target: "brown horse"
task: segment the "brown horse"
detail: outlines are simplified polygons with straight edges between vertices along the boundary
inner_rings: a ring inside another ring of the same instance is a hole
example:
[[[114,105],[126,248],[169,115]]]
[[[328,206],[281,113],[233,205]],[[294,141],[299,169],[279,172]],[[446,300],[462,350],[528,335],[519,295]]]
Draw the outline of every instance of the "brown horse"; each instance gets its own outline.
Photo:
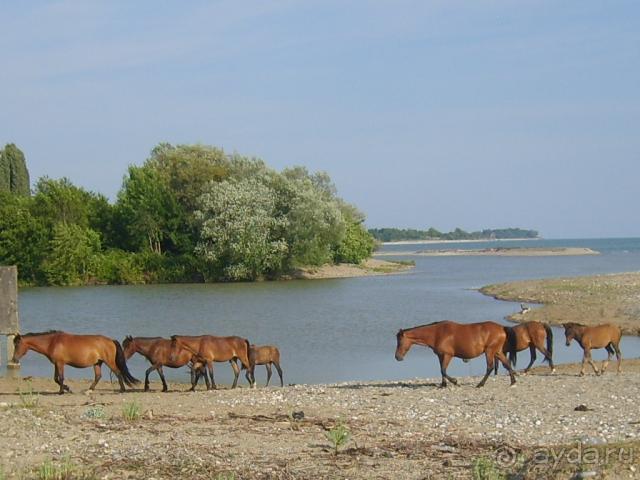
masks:
[[[621,337],[621,331],[618,326],[611,324],[606,324],[590,327],[576,323],[563,323],[565,329],[566,345],[569,346],[574,337],[579,345],[583,348],[584,352],[580,374],[578,375],[583,376],[585,372],[585,362],[588,361],[594,370],[596,375],[604,373],[615,351],[617,359],[617,372],[621,373],[621,363],[622,357],[619,345]],[[595,348],[606,348],[608,356],[603,364],[600,372],[593,362],[591,356],[591,350]]]
[[[468,360],[485,354],[487,366],[486,374],[476,387],[483,387],[494,366],[496,356],[508,371],[511,379],[511,386],[516,382],[514,373],[503,352],[503,347],[506,342],[515,342],[514,335],[505,327],[494,322],[484,322],[468,324],[461,324],[451,321],[440,321],[426,325],[400,330],[397,334],[397,346],[395,356],[396,360],[402,361],[409,348],[414,344],[430,347],[438,357],[440,364],[442,379],[441,387],[446,387],[446,380],[449,380],[452,384],[457,385],[457,381],[445,372],[452,357]]]
[[[256,365],[265,365],[267,372],[267,380],[265,387],[269,385],[270,379],[272,375],[272,365],[275,366],[280,377],[281,387],[283,387],[283,373],[280,364],[280,353],[277,347],[271,345],[257,346],[251,343],[250,348],[250,361],[254,369],[251,373],[247,370],[246,377],[251,385],[251,377],[255,378],[254,373]]]
[[[30,349],[47,357],[54,365],[54,380],[60,387],[59,393],[70,392],[69,387],[64,384],[64,366],[69,365],[76,368],[85,368],[93,366],[95,377],[89,388],[92,392],[101,377],[101,367],[104,362],[117,376],[121,392],[125,391],[125,383],[129,386],[139,382],[128,370],[123,350],[118,341],[101,335],[76,335],[58,331],[22,334],[14,337],[14,349],[13,362],[18,362]]]
[[[536,349],[540,351],[548,362],[552,373],[555,372],[552,356],[553,354],[553,334],[550,326],[536,321],[529,321],[509,328],[511,328],[515,336],[515,342],[512,348],[507,341],[503,348],[503,353],[508,354],[511,366],[515,368],[517,361],[517,352],[524,350],[529,347],[531,356],[530,361],[524,372],[526,375],[537,358]],[[496,361],[495,372],[497,375],[499,365]]]
[[[151,363],[151,367],[146,370],[144,388],[145,392],[149,390],[149,376],[152,371],[157,370],[163,385],[162,391],[167,393],[168,387],[164,376],[163,367],[165,366],[171,368],[179,368],[189,364],[190,361],[195,363],[196,359],[193,353],[180,347],[178,352],[172,352],[172,345],[171,340],[160,337],[137,337],[127,336],[122,343],[125,357],[127,360],[135,353],[142,355]],[[202,372],[195,372],[196,368],[191,368],[191,374],[192,392],[195,388],[194,375]],[[205,374],[205,381],[209,386],[209,379]]]
[[[232,387],[234,389],[237,385],[240,369],[236,363],[232,360],[238,359],[246,370],[251,373],[251,378],[247,377],[251,386],[255,383],[249,354],[250,348],[250,344],[248,340],[237,336],[221,337],[208,335],[194,336],[186,336],[174,335],[171,337],[172,347],[172,354],[177,354],[179,348],[187,350],[198,357],[199,360],[205,363],[210,376],[212,387],[207,381],[207,389],[217,389],[214,378],[213,362],[224,362],[229,361],[234,371],[235,376]],[[196,375],[194,382],[192,379],[192,389],[197,383],[199,375]]]

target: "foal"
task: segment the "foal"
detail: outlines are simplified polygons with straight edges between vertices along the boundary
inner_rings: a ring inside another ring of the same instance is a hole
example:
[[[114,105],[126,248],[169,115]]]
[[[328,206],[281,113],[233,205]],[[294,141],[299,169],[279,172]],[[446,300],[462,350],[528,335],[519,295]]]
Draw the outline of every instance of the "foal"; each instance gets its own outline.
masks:
[[[579,376],[585,375],[585,362],[588,361],[597,376],[604,373],[615,351],[617,359],[617,373],[621,373],[621,363],[622,357],[619,345],[621,337],[621,331],[618,326],[611,324],[606,324],[590,327],[580,324],[571,322],[563,324],[565,329],[566,345],[569,346],[574,337],[578,343],[584,350],[583,359]],[[601,370],[599,371],[593,362],[591,356],[591,350],[595,348],[606,348],[608,355],[607,359],[603,363]]]

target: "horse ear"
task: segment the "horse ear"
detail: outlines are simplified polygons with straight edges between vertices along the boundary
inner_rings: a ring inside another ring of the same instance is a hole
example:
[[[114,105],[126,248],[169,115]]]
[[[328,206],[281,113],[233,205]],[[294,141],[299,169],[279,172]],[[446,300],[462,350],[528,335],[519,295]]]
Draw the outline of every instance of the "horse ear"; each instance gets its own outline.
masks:
[[[17,334],[15,335],[13,341],[15,346],[21,339],[21,335],[19,334]]]

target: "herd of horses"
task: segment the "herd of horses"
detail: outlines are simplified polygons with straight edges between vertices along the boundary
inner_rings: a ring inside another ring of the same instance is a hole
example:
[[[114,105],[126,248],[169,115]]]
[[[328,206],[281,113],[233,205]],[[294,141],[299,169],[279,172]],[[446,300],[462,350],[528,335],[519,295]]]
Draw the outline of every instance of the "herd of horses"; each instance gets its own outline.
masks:
[[[121,392],[139,382],[130,372],[126,362],[133,354],[138,353],[147,359],[151,365],[145,372],[144,390],[149,391],[149,375],[155,370],[161,378],[164,393],[168,390],[162,367],[177,368],[189,366],[191,375],[191,391],[195,391],[199,378],[203,376],[208,390],[217,388],[214,378],[214,362],[229,362],[235,374],[232,388],[236,388],[241,368],[246,370],[246,378],[251,387],[255,387],[255,365],[266,365],[268,386],[274,365],[278,371],[281,386],[284,386],[279,351],[275,346],[253,346],[247,339],[237,336],[221,337],[209,335],[190,336],[174,335],[170,339],[159,337],[126,337],[121,345],[119,341],[100,335],[79,335],[58,331],[15,335],[13,361],[17,363],[30,349],[47,357],[54,366],[54,380],[59,386],[59,394],[71,391],[64,383],[64,367],[86,368],[93,367],[95,376],[88,390],[93,391],[101,376],[102,363],[106,364],[117,377]],[[536,359],[536,351],[540,351],[554,373],[552,328],[543,323],[532,321],[511,327],[489,321],[477,323],[463,324],[450,321],[439,321],[425,325],[398,330],[395,360],[402,361],[413,344],[430,347],[439,359],[442,378],[441,386],[446,387],[447,381],[457,386],[457,380],[447,374],[447,368],[452,358],[456,357],[466,361],[484,355],[486,359],[486,373],[477,386],[482,387],[493,370],[496,375],[500,362],[508,372],[513,386],[516,381],[514,370],[519,352],[530,348],[531,360],[524,372],[528,372]],[[584,375],[586,361],[590,363],[597,375],[604,373],[614,353],[617,358],[617,371],[621,373],[620,328],[611,324],[587,326],[576,323],[564,323],[567,347],[574,338],[584,351],[580,376]],[[591,349],[605,348],[609,356],[599,371],[591,357]]]
[[[121,392],[125,392],[125,384],[131,387],[140,382],[130,372],[126,362],[136,353],[146,358],[151,365],[146,371],[144,387],[145,391],[149,391],[149,376],[154,370],[158,372],[163,385],[163,393],[169,390],[164,376],[163,367],[176,368],[188,366],[191,373],[191,391],[195,391],[199,378],[204,376],[208,391],[215,388],[213,362],[229,362],[234,370],[235,376],[232,388],[236,387],[240,370],[237,361],[246,369],[246,377],[251,387],[255,387],[255,377],[254,370],[256,365],[265,365],[268,373],[267,386],[271,377],[271,365],[275,366],[280,377],[280,385],[284,386],[279,351],[272,345],[259,346],[250,344],[247,339],[236,336],[221,337],[209,335],[191,336],[183,336],[175,335],[168,339],[160,337],[137,337],[127,336],[121,345],[119,341],[102,335],[78,335],[55,330],[44,332],[15,335],[13,362],[17,363],[30,349],[47,357],[54,366],[54,380],[59,386],[59,394],[71,391],[64,383],[64,369],[66,365],[78,368],[94,368],[94,380],[88,390],[93,391],[101,376],[101,367],[105,363],[117,377]]]

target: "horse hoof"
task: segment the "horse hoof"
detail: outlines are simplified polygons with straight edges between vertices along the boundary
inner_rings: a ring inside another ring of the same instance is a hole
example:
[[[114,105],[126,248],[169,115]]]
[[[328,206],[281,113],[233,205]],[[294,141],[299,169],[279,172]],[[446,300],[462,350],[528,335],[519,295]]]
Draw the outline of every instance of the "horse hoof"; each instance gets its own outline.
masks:
[[[94,393],[94,390],[90,389],[89,389],[85,391],[84,390],[84,395],[90,395]]]

